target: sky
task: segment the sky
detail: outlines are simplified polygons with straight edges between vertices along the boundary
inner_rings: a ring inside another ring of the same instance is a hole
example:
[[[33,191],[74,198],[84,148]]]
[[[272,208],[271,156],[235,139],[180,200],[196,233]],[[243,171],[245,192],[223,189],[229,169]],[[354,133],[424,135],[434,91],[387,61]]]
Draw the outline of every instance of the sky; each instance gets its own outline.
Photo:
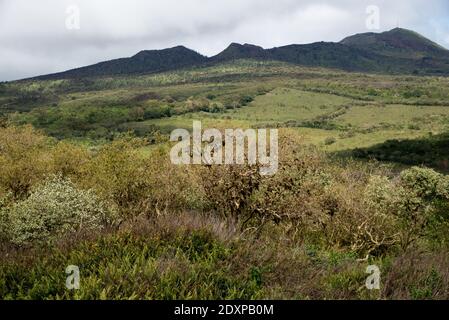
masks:
[[[6,81],[44,74],[52,73],[116,58],[131,56],[142,50],[159,49],[182,45],[208,56],[217,54],[233,42],[255,44],[267,48],[291,44],[301,44],[319,41],[340,41],[345,37],[356,33],[385,31],[399,26],[416,31],[449,49],[449,0],[258,0],[62,0],[0,0],[0,81]]]

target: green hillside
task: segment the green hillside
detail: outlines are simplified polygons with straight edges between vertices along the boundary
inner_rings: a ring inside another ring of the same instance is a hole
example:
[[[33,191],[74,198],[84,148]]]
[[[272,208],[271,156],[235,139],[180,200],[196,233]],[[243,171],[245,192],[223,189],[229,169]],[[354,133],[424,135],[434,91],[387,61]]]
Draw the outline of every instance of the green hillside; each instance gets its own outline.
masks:
[[[341,43],[349,46],[371,51],[386,56],[393,56],[412,59],[428,57],[444,57],[449,58],[448,50],[413,31],[405,29],[397,28],[390,31],[381,33],[368,33],[360,34],[348,37],[342,40]]]
[[[128,63],[119,63],[118,70],[103,66],[104,76],[34,79],[0,84],[0,299],[168,299],[449,299],[449,293],[449,164],[449,78],[438,76],[392,75],[341,71],[336,64],[336,50],[351,50],[344,44],[317,44],[311,46],[273,49],[284,61],[301,57],[303,65],[265,58],[239,59],[241,50],[257,56],[261,48],[234,45],[220,62],[155,73],[127,74]],[[169,156],[173,144],[168,141],[170,132],[178,128],[191,129],[194,120],[202,121],[203,128],[279,128],[279,170],[274,176],[264,177],[254,165],[217,166],[173,165]],[[65,267],[77,265],[82,273],[80,290],[67,290]],[[368,265],[377,265],[382,273],[380,290],[368,290],[365,284]],[[372,66],[368,56],[344,63]],[[131,59],[144,61],[155,53],[144,52]],[[313,61],[336,68],[310,67]],[[203,59],[192,53],[192,62]],[[124,73],[105,76],[110,71]]]
[[[449,51],[418,34],[412,31],[397,28],[380,34],[368,33],[351,36],[338,43],[322,42],[300,45],[290,45],[269,49],[249,44],[242,44],[233,43],[222,52],[215,56],[208,58],[182,46],[175,47],[170,49],[142,51],[132,57],[113,60],[55,74],[41,76],[36,78],[41,80],[60,79],[79,79],[89,77],[103,77],[107,76],[149,74],[200,66],[209,66],[220,63],[242,59],[254,59],[262,61],[281,61],[304,66],[332,68],[348,71],[393,74],[449,75]]]

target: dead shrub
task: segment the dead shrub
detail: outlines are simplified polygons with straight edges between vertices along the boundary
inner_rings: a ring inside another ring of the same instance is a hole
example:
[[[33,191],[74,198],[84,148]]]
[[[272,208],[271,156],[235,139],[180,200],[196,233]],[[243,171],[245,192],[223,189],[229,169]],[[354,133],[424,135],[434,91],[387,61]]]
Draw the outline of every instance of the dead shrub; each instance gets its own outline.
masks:
[[[259,187],[262,179],[259,170],[259,166],[239,165],[231,166],[204,166],[199,168],[199,172],[206,199],[206,202],[209,209],[219,213],[224,217],[230,217],[242,221],[244,224],[253,217],[253,196]]]

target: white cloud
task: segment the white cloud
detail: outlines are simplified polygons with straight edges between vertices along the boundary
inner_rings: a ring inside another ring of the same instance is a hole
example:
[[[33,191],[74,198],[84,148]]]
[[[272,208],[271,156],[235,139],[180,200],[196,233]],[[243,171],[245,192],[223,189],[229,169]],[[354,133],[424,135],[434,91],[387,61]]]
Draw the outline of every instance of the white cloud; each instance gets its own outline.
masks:
[[[207,55],[216,54],[232,42],[247,42],[269,47],[318,41],[337,41],[354,33],[365,32],[366,7],[372,4],[380,6],[381,31],[398,26],[413,29],[436,41],[447,42],[448,29],[442,26],[449,16],[447,0],[398,0],[394,1],[380,0],[323,0],[318,2],[310,0],[229,0],[225,1],[207,0],[93,0],[0,0],[0,80],[13,79],[59,71],[108,59],[132,55],[141,50],[164,48],[182,44]],[[66,8],[74,3],[80,7],[81,30],[67,30],[65,26]]]

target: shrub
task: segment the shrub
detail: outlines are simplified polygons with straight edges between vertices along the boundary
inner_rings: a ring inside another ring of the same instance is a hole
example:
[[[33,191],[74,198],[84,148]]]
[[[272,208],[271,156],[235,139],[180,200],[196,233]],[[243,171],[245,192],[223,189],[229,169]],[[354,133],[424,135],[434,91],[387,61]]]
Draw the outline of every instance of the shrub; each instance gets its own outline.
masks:
[[[380,217],[387,221],[389,226],[395,226],[393,230],[386,227],[385,230],[394,231],[388,236],[391,240],[390,244],[400,243],[402,248],[406,249],[419,238],[425,235],[429,232],[429,224],[432,222],[431,229],[438,229],[445,223],[440,219],[436,219],[435,215],[442,209],[444,210],[447,206],[447,177],[430,169],[415,167],[402,171],[399,178],[393,181],[384,176],[372,176],[365,191],[365,204],[368,210],[374,215]]]
[[[133,217],[143,214],[150,215],[154,213],[160,214],[169,210],[197,208],[201,206],[201,200],[198,196],[197,186],[199,185],[189,169],[172,165],[165,146],[161,146],[152,150],[149,158],[145,157],[142,148],[146,144],[145,140],[127,137],[115,141],[103,147],[92,159],[83,166],[82,172],[81,185],[86,188],[92,188],[104,199],[113,204],[119,209],[121,218],[124,220],[129,217]]]
[[[309,208],[303,215],[302,224],[305,234],[317,240],[321,239],[327,246],[345,248],[351,251],[364,256],[368,254],[375,255],[382,255],[397,243],[396,230],[397,225],[391,215],[371,209],[364,201],[364,194],[370,191],[364,189],[366,183],[364,178],[356,175],[347,178],[348,171],[332,169],[336,171],[315,175],[312,181],[316,181],[312,188],[302,197]],[[333,179],[327,178],[326,184],[323,179],[328,175]],[[311,194],[311,200],[306,199],[307,194]]]
[[[387,178],[388,177],[373,175],[370,179],[365,189],[363,201],[366,209],[365,215],[367,219],[364,223],[364,229],[375,228],[377,231],[375,235],[371,234],[367,229],[366,232],[375,249],[395,245],[400,242],[398,216],[404,193],[402,189]]]
[[[30,126],[12,127],[0,128],[0,191],[6,192],[11,191],[15,198],[25,197],[28,193],[33,185],[40,181],[49,173],[48,156],[46,152],[48,149],[48,139]]]
[[[82,231],[92,231],[101,229],[113,217],[111,211],[105,210],[102,204],[92,191],[86,191],[77,189],[70,180],[63,179],[59,176],[54,176],[46,181],[44,184],[34,190],[28,198],[13,205],[7,210],[8,226],[8,232],[11,242],[20,245],[27,244],[35,241],[44,242],[56,239],[62,235],[73,232]]]
[[[142,209],[142,203],[150,187],[146,178],[148,174],[143,157],[140,156],[138,148],[143,146],[143,141],[135,138],[124,138],[115,141],[101,148],[91,161],[87,162],[82,169],[82,175],[81,184],[84,188],[93,189],[104,199],[116,205],[120,210],[123,215],[128,215],[132,209]]]
[[[440,229],[447,230],[448,218],[446,211],[449,203],[448,201],[449,183],[448,177],[438,173],[431,169],[415,167],[404,171],[400,174],[400,181],[404,188],[403,197],[403,201],[399,207],[402,221],[404,225],[403,230],[402,243],[404,248],[406,248],[421,236],[432,233],[432,229]]]
[[[246,106],[247,105],[253,101],[254,101],[254,98],[252,96],[248,95],[245,95],[240,98],[240,103],[242,106]]]
[[[223,216],[241,220],[244,223],[253,216],[254,212],[252,206],[253,195],[259,187],[261,180],[258,166],[242,165],[235,165],[231,166],[208,166],[200,168],[200,175],[202,184],[205,194],[207,203],[209,208],[219,213]]]
[[[7,240],[7,232],[9,223],[8,222],[7,208],[11,201],[11,197],[12,197],[11,193],[8,193],[8,194],[4,196],[0,196],[0,241],[4,241]]]
[[[303,147],[293,147],[294,142],[282,137],[284,146],[281,150],[281,160],[278,172],[275,176],[264,179],[255,197],[256,201],[254,206],[260,220],[272,220],[276,222],[287,221],[294,224],[298,227],[315,229],[315,222],[320,220],[322,199],[320,198],[329,182],[330,178],[325,171],[325,162],[321,154],[316,150]],[[315,221],[311,223],[311,219]]]
[[[335,140],[337,139],[333,137],[329,137],[325,139],[324,144],[328,146],[329,145],[335,144],[337,140]]]
[[[402,184],[408,189],[413,192],[418,196],[426,200],[430,201],[436,198],[442,197],[449,199],[449,188],[448,178],[439,173],[427,168],[414,167],[403,171],[400,176]]]
[[[150,209],[158,214],[168,214],[174,212],[186,210],[202,210],[205,205],[205,190],[201,188],[201,176],[197,174],[195,168],[189,165],[174,166],[170,161],[168,145],[163,145],[152,152],[150,159],[146,160],[145,164],[147,172],[147,183],[152,186],[147,195],[147,203]]]
[[[379,175],[370,179],[370,170],[384,175],[381,169],[372,170],[369,166],[350,163],[345,167],[330,162],[326,156],[317,150],[303,147],[296,147],[287,142],[287,151],[282,153],[278,174],[271,178],[265,179],[256,195],[256,208],[262,221],[268,219],[287,226],[302,238],[332,246],[344,247],[361,254],[371,254],[376,255],[384,253],[399,242],[397,227],[397,218],[389,211],[400,197],[395,198],[389,202],[390,191],[395,190],[395,186],[385,177]]]
[[[52,172],[56,174],[60,174],[65,177],[72,177],[79,176],[82,166],[90,160],[89,154],[87,150],[83,147],[74,145],[70,143],[64,142],[59,142],[51,151],[51,162]]]
[[[400,196],[397,187],[387,177],[374,175],[370,177],[370,179],[365,189],[364,196],[365,194],[364,202],[367,207],[368,208],[375,212],[384,214],[388,213],[392,213],[397,209],[398,201],[400,201]]]

